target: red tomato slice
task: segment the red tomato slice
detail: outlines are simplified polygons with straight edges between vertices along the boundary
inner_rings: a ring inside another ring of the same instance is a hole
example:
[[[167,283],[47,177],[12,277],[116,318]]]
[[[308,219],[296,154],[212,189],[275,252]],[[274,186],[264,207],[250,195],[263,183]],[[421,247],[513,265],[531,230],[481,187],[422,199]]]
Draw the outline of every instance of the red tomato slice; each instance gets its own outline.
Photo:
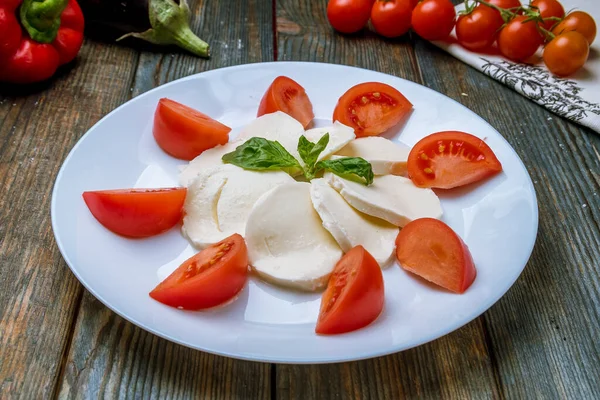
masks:
[[[186,188],[166,188],[164,189],[132,189],[97,191],[88,191],[83,193],[83,199],[94,217],[108,229],[117,234],[129,237],[138,238],[156,235],[170,229],[182,219],[182,210],[187,190]]]
[[[262,99],[259,106],[257,117],[278,111],[281,111],[289,115],[298,121],[306,128],[313,119],[314,115],[312,105],[303,87],[293,80],[284,76],[278,76],[272,83],[267,90]]]
[[[228,143],[228,133],[232,130],[225,125],[194,109],[166,98],[162,98],[159,102],[154,117],[153,135],[158,145],[167,153],[176,158],[187,160],[191,160],[207,149]]]
[[[353,248],[340,259],[332,274],[322,298],[320,312],[315,331],[320,334],[336,334],[348,332],[359,329],[373,322],[380,314],[383,308],[384,300],[384,286],[382,272],[376,260],[360,245]]]
[[[464,293],[476,278],[476,271],[472,257],[468,248],[459,236],[447,225],[441,221],[430,218],[423,218],[412,221],[401,230],[396,240],[396,256],[402,268],[444,288],[457,293]]]
[[[415,185],[422,187],[448,189],[472,183],[493,175],[501,171],[503,167],[489,146],[482,140],[472,135],[457,131],[445,131],[432,134],[420,140],[410,151],[407,163],[408,174]]]
[[[154,299],[169,306],[190,310],[197,310],[209,308],[222,304],[231,299],[241,291],[247,281],[248,273],[248,259],[246,245],[243,238],[238,233],[233,235],[205,249],[187,260],[153,290],[148,294]]]
[[[386,84],[377,82],[366,82],[355,86],[346,91],[339,99],[333,114],[333,120],[354,128],[357,137],[379,135],[400,122],[412,109],[412,104],[396,89]]]

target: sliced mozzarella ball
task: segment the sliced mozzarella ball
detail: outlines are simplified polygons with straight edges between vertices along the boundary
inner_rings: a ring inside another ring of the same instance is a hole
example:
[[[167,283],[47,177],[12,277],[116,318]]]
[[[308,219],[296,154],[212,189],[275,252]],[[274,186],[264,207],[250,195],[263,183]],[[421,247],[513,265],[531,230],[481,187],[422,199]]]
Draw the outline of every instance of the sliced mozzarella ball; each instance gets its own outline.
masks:
[[[204,170],[210,168],[221,165],[223,165],[222,158],[223,155],[234,151],[239,145],[243,144],[243,141],[234,141],[236,142],[231,142],[206,150],[195,158],[185,167],[182,170],[179,177],[179,181],[182,186],[188,187],[199,173]]]
[[[333,125],[331,126],[320,128],[315,128],[305,131],[304,136],[311,142],[316,143],[321,137],[327,133],[329,133],[329,141],[326,147],[318,157],[318,161],[326,158],[343,148],[355,138],[354,130],[352,128],[335,121]]]
[[[207,169],[200,172],[189,186],[184,206],[185,216],[183,220],[183,232],[196,247],[203,248],[218,242],[235,233],[244,234],[248,215],[259,197],[274,187],[285,183],[294,182],[293,178],[284,172],[278,171],[248,171],[232,165],[224,164],[224,165]]]
[[[243,128],[236,140],[246,141],[253,137],[259,137],[273,141],[277,141],[292,155],[298,160],[302,161],[297,150],[299,138],[304,134],[304,129],[302,124],[287,114],[277,110],[277,112],[260,116]]]
[[[264,195],[257,201],[248,218],[245,235],[250,264],[259,276],[272,283],[297,289],[313,291],[325,287],[332,270],[342,255],[342,251],[328,231],[323,228],[322,223],[312,204],[310,196],[310,183],[294,182],[276,187]]]
[[[282,112],[274,112],[276,113],[267,114],[257,118],[242,129],[235,141],[206,150],[190,162],[187,166],[183,168],[179,178],[180,184],[187,187],[198,174],[201,170],[223,164],[222,159],[223,155],[234,151],[239,146],[252,137],[261,137],[270,140],[279,142],[291,154],[301,162],[300,156],[297,151],[298,141],[300,137],[304,132],[303,126],[292,117]],[[290,172],[299,172],[297,171],[287,171]]]
[[[340,193],[345,200],[354,208],[366,214],[383,219],[397,226],[403,226],[415,219],[426,217],[439,219],[442,215],[440,200],[431,189],[420,188],[414,185],[410,179],[393,175],[376,176],[372,184],[368,186],[342,178],[331,173],[326,173],[325,177],[331,186]]]
[[[366,160],[372,165],[374,175],[385,175],[389,174],[406,176],[406,165],[408,156],[410,151],[409,147],[393,142],[385,138],[376,136],[371,136],[357,139],[352,141],[335,154],[347,157],[360,157]]]
[[[328,184],[325,179],[312,179],[310,192],[313,205],[322,221],[323,226],[331,233],[344,252],[348,251],[358,245],[362,245],[375,259],[382,267],[386,266],[394,256],[395,241],[399,231],[398,227],[378,218],[372,217],[359,212],[353,208],[343,199],[341,195]]]

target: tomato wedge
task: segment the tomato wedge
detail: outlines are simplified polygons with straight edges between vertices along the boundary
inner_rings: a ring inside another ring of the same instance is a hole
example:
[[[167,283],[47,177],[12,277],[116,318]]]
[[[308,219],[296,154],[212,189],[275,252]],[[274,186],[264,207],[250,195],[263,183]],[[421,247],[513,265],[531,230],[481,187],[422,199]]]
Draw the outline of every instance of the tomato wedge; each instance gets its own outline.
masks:
[[[348,332],[359,329],[373,322],[380,314],[383,308],[384,300],[384,285],[381,269],[371,254],[360,245],[353,248],[342,257],[335,267],[321,301],[320,312],[315,331],[319,334],[336,334]]]
[[[314,116],[312,104],[303,87],[293,80],[285,76],[278,76],[271,84],[264,95],[260,103],[258,110],[257,117],[278,111],[281,111],[289,115],[298,121],[306,128],[311,121],[313,120]]]
[[[413,221],[406,225],[399,233],[396,240],[396,257],[402,268],[415,274],[433,283],[456,293],[464,293],[476,278],[476,271],[470,251],[464,242],[450,227],[440,220],[429,218],[422,218]]]
[[[377,82],[366,82],[352,87],[340,97],[333,114],[333,120],[353,128],[357,137],[379,135],[397,124],[411,112],[412,105],[398,90],[386,84]]]
[[[420,140],[410,151],[407,163],[408,175],[415,185],[422,187],[448,189],[469,184],[486,178],[502,171],[502,166],[489,146],[482,140],[470,134],[458,131],[445,131],[432,134]]]
[[[83,199],[94,217],[108,229],[117,234],[128,237],[138,238],[156,235],[170,229],[182,219],[182,210],[187,190],[186,188],[164,188],[162,189],[131,189],[96,191],[87,191],[83,193]]]
[[[153,290],[148,294],[154,299],[169,306],[189,310],[197,310],[209,308],[222,304],[231,299],[241,291],[247,281],[248,273],[248,258],[246,245],[243,238],[238,234],[233,235],[205,249],[187,260]]]
[[[232,130],[225,125],[194,109],[169,99],[161,98],[155,111],[153,133],[157,143],[165,152],[174,157],[185,160],[191,160],[207,149],[227,143],[229,138],[228,133]]]

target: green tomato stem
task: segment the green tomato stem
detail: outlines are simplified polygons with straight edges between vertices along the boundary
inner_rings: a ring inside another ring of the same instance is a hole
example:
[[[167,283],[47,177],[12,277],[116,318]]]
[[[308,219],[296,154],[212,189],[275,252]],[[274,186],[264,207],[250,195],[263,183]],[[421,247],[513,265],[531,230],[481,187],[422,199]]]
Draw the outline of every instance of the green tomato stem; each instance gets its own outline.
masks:
[[[540,32],[545,36],[546,41],[548,41],[548,42],[554,39],[556,35],[555,35],[550,31],[546,29],[538,24],[537,27]]]
[[[515,17],[517,15],[515,11],[510,11],[513,9],[505,9],[488,2],[484,0],[472,0],[478,3],[482,4],[495,10],[499,12],[501,15],[504,21],[507,22],[511,19]]]

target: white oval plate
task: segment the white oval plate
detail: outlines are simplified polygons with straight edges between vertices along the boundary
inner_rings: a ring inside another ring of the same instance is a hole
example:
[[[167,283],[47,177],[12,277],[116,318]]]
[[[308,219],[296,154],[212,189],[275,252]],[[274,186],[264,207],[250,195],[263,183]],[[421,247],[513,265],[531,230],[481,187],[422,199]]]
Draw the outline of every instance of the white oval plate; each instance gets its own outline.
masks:
[[[60,250],[71,270],[90,292],[112,310],[142,328],[171,341],[212,353],[248,360],[291,363],[321,363],[362,359],[397,352],[431,341],[464,325],[484,312],[508,290],[522,271],[531,253],[537,232],[538,212],[534,188],[523,163],[502,136],[481,118],[455,101],[418,84],[389,75],[345,66],[315,63],[277,62],[245,65],[215,70],[184,78],[151,90],[116,109],[91,128],[70,152],[56,179],[51,208],[53,229]],[[151,299],[148,294],[159,282],[158,270],[162,267],[162,273],[172,270],[195,252],[176,228],[156,237],[139,240],[125,239],[109,232],[93,218],[82,199],[82,191],[138,187],[168,187],[177,185],[178,166],[184,163],[168,156],[156,145],[151,132],[154,112],[158,99],[167,97],[191,106],[234,128],[232,134],[255,117],[261,97],[274,78],[280,75],[289,76],[304,86],[314,106],[316,126],[328,124],[339,96],[352,86],[365,81],[380,81],[396,87],[414,104],[414,111],[406,123],[385,136],[412,146],[425,135],[442,130],[463,130],[485,139],[503,164],[503,173],[480,184],[442,194],[443,218],[464,240],[471,250],[478,272],[477,278],[464,295],[456,295],[429,285],[394,265],[384,271],[386,299],[383,314],[370,326],[348,334],[325,337],[313,333],[320,302],[320,294],[301,294],[273,287],[252,277],[237,300],[223,307],[203,312],[185,312],[165,306]]]

